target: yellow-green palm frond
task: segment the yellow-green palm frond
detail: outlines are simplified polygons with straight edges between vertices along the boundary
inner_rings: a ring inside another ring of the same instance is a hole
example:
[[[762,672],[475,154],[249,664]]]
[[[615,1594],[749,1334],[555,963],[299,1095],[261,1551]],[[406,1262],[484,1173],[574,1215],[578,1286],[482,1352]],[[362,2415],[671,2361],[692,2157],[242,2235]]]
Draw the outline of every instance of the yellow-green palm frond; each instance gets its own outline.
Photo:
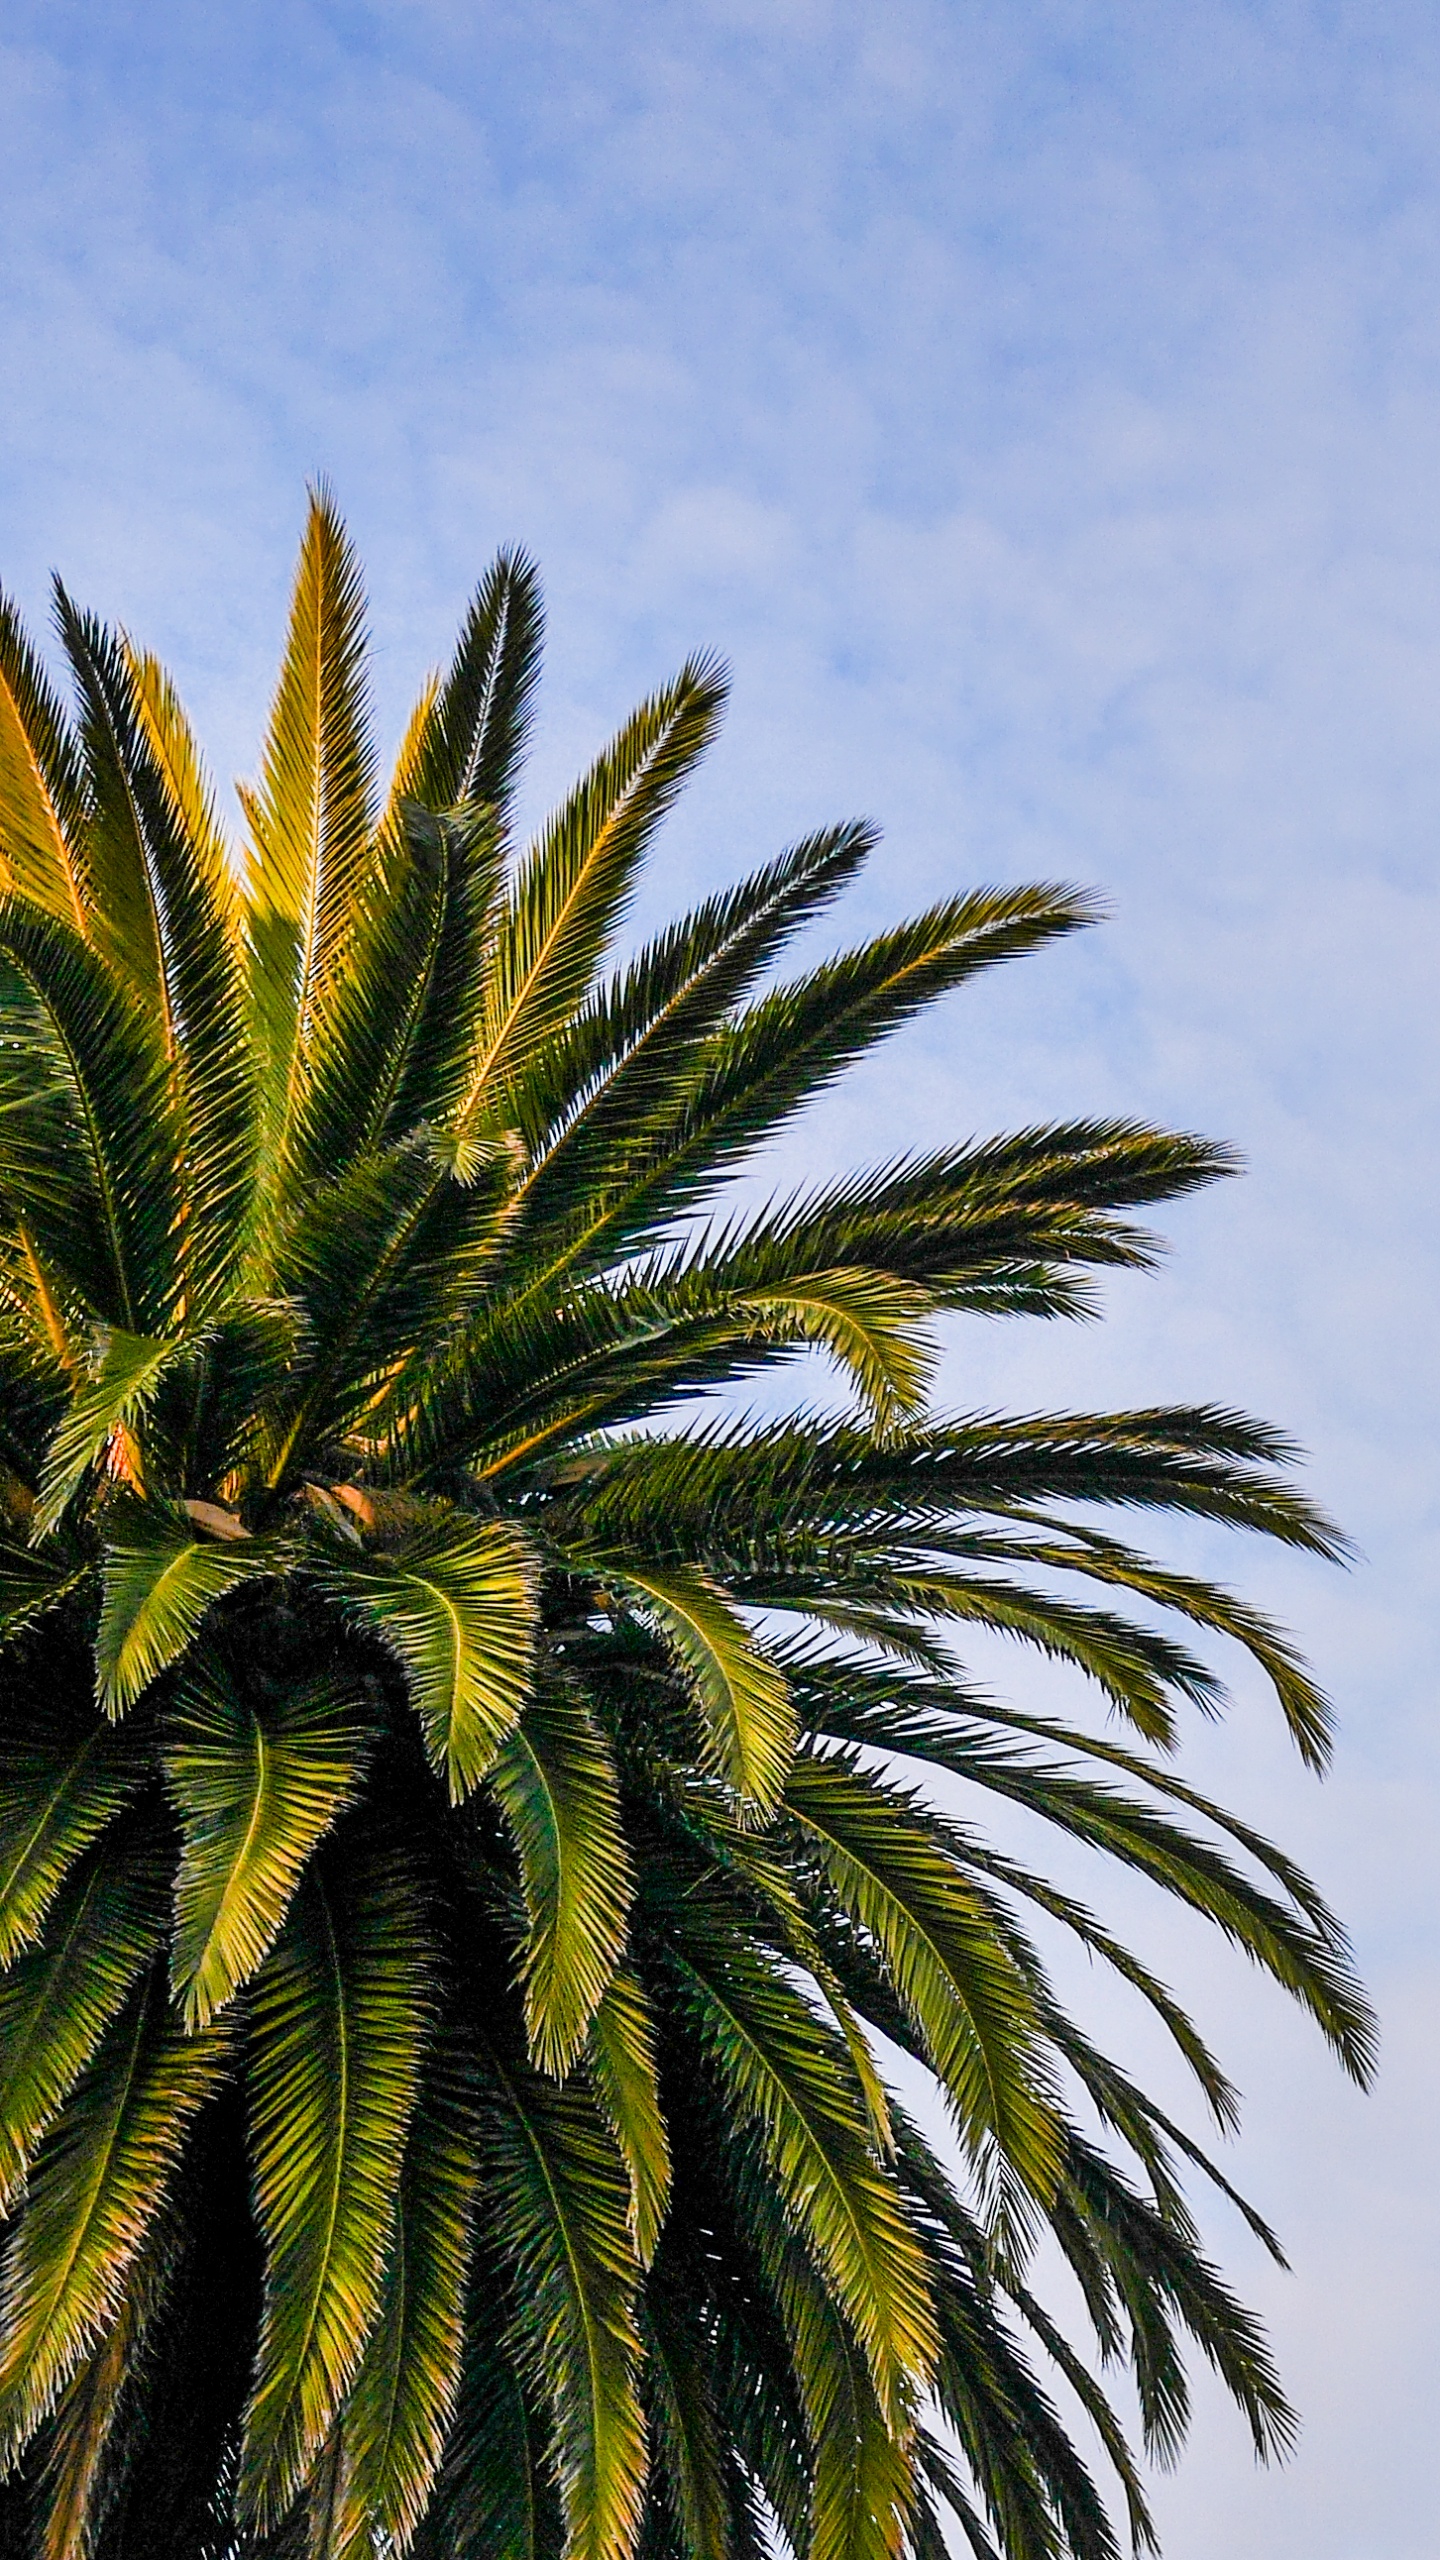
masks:
[[[601,1728],[580,1696],[558,1682],[545,1684],[500,1748],[490,1779],[517,1853],[527,1923],[521,1972],[529,2050],[540,2068],[561,2077],[570,2070],[611,1986],[626,1945],[632,1877],[614,1766]]]
[[[238,2493],[242,2513],[262,2527],[282,2518],[325,2448],[380,2312],[405,2152],[435,2000],[431,1945],[417,1879],[405,1857],[381,1842],[343,1848],[307,1876],[255,1988],[252,2137],[258,2216],[266,2248],[265,2299]]]
[[[181,1829],[181,1854],[175,1874],[171,1982],[187,2028],[201,2028],[260,1967],[284,1924],[292,1898],[311,1855],[358,1792],[367,1754],[365,1719],[353,1692],[323,1680],[268,1700],[216,1667],[187,1681],[167,1722],[164,1756],[165,1785]]]
[[[87,897],[82,853],[84,790],[78,748],[69,723],[12,603],[0,592],[0,875],[5,887],[59,916],[81,935],[87,929]]]

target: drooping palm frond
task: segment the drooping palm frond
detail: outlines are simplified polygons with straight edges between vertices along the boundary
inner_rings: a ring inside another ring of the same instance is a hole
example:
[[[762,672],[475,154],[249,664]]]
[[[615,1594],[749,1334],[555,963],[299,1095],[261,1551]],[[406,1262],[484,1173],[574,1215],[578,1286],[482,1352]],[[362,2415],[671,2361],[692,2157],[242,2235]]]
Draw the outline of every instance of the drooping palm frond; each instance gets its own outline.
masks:
[[[1092,920],[1090,900],[1058,885],[973,890],[776,984],[779,956],[852,879],[876,838],[863,823],[818,831],[617,960],[643,857],[717,724],[725,685],[706,658],[651,695],[527,849],[513,839],[542,629],[534,566],[503,553],[477,589],[451,666],[422,690],[386,794],[368,728],[362,579],[331,498],[312,497],[242,877],[173,685],[145,650],[59,597],[75,717],[0,600],[0,2216],[0,2555],[14,2560],[771,2560],[940,2560],[951,2531],[984,2560],[1117,2560],[1116,2525],[1061,2407],[1083,2409],[1137,2548],[1154,2548],[1142,2477],[1104,2371],[1126,2371],[1146,2453],[1170,2459],[1188,2419],[1187,2353],[1210,2361],[1266,2454],[1292,2426],[1263,2338],[1204,2255],[1187,2188],[1211,2183],[1278,2255],[1266,2222],[1056,1992],[1045,1947],[1066,1935],[1148,2002],[1222,2135],[1237,2095],[1179,1998],[1091,1900],[1046,1873],[1045,1837],[1138,1876],[1210,1924],[1305,2009],[1360,2081],[1374,2036],[1340,1925],[1295,1861],[1184,1777],[1186,1722],[1224,1710],[1227,1648],[1259,1669],[1303,1760],[1324,1765],[1331,1713],[1288,1636],[1247,1600],[1116,1535],[1102,1514],[1185,1518],[1341,1555],[1279,1435],[1219,1405],[1015,1416],[930,1409],[947,1314],[1076,1316],[1106,1271],[1154,1261],[1146,1213],[1233,1169],[1225,1149],[1130,1121],[1077,1119],[902,1158],[738,1212],[731,1178],[851,1063],[941,995]],[[962,1657],[975,1629],[1042,1653],[1112,1720],[1034,1711],[976,1687]],[[739,1411],[734,1390],[822,1351],[846,1408]],[[1074,2279],[1077,2326],[1045,2300],[1043,2240]],[[1028,1817],[1025,1857],[997,1838],[996,1799]],[[889,2077],[930,2093],[922,2131]]]

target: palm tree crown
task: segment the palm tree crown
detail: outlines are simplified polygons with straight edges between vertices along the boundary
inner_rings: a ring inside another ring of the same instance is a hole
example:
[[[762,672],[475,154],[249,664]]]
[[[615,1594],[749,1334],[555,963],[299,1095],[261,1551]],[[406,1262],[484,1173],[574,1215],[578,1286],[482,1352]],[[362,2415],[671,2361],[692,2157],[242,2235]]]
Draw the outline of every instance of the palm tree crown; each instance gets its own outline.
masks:
[[[1235,2098],[1198,2032],[1140,1955],[993,1836],[994,1797],[1147,1877],[1214,1923],[1310,2010],[1350,2071],[1366,2073],[1371,2031],[1336,1922],[1294,1863],[1175,1774],[1176,1715],[1222,1694],[1176,1621],[1234,1639],[1264,1670],[1303,1758],[1323,1763],[1327,1711],[1286,1639],[1250,1606],[1094,1525],[1101,1509],[1174,1511],[1334,1553],[1269,1430],[1218,1408],[938,1418],[926,1400],[934,1322],[946,1310],[1073,1315],[1093,1272],[1150,1258],[1132,1213],[1223,1172],[1222,1150],[1127,1122],[1073,1122],[894,1162],[746,1215],[726,1203],[735,1172],[850,1061],[948,990],[1087,921],[1086,899],[1052,886],[966,893],[781,983],[776,957],[858,871],[870,830],[828,828],[696,909],[620,967],[608,959],[650,839],[716,726],[722,676],[700,659],[641,707],[526,851],[508,815],[538,668],[541,609],[531,564],[503,554],[475,594],[450,671],[424,689],[384,796],[367,723],[362,586],[344,531],[323,492],[312,503],[243,865],[233,861],[179,701],[158,663],[56,593],[76,708],[63,709],[12,611],[0,607],[0,2212],[0,2551],[45,2557],[419,2554],[422,2560],[756,2560],[779,2541],[809,2560],[941,2560],[946,2515],[980,2555],[1109,2560],[1116,2530],[1052,2395],[1089,2413],[1139,2543],[1151,2534],[1135,2460],[1091,2367],[1128,2363],[1147,2446],[1168,2456],[1185,2429],[1187,2336],[1219,2372],[1266,2451],[1292,2424],[1262,2339],[1202,2252],[1178,2172],[1220,2173],[1055,1996],[1033,1930],[1068,1932],[1151,2003],[1223,2129]],[[1111,1709],[1109,1729],[1052,1721],[982,1694],[959,1667],[964,1627],[1003,1631],[1083,1674]],[[846,1408],[746,1419],[728,1390],[810,1348],[848,1381]],[[1033,2290],[1045,2236],[1073,2270],[1094,2337],[1087,2362]]]

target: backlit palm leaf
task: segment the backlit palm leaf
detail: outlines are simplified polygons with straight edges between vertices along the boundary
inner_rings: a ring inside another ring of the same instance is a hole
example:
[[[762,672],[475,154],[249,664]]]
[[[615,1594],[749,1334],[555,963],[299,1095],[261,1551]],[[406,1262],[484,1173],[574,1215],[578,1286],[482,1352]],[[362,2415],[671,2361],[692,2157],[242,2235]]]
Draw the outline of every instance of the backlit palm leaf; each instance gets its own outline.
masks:
[[[785,1802],[847,1909],[883,1952],[891,1978],[925,2042],[934,2070],[954,2104],[963,2137],[972,2143],[989,2136],[1034,2192],[1051,2192],[1060,2165],[1057,2129],[1039,2066],[1039,2027],[1030,1987],[955,1857],[947,1857],[935,1829],[901,1793],[851,1761],[805,1754],[796,1758]]]
[[[43,1944],[23,1956],[0,1977],[0,2215],[13,2209],[35,2149],[161,1941],[164,1922],[164,1844],[151,1824],[130,1825],[128,1835],[118,1828],[71,1874],[48,1921]]]
[[[543,613],[537,568],[522,550],[502,550],[486,573],[470,603],[451,666],[433,696],[406,760],[406,785],[412,799],[434,809],[477,800],[504,816],[529,729],[543,633]]]
[[[21,899],[0,899],[0,953],[31,984],[73,1088],[80,1156],[66,1178],[83,1189],[102,1259],[73,1274],[80,1294],[98,1319],[138,1334],[160,1331],[175,1312],[180,1280],[177,1244],[180,1202],[179,1134],[171,1104],[164,1034],[135,1007],[115,973],[66,925]]]
[[[83,797],[78,752],[65,716],[12,604],[0,593],[0,874],[5,886],[60,917],[83,935],[87,922],[83,872],[76,855]]]
[[[235,1676],[216,1669],[188,1679],[166,1723],[164,1779],[181,1828],[170,1977],[187,2027],[201,2027],[257,1970],[284,1924],[295,1890],[313,1851],[357,1792],[366,1757],[364,1721],[353,1693],[323,1680],[272,1699],[243,1689]]]
[[[721,1592],[697,1571],[681,1566],[638,1568],[627,1559],[614,1578],[649,1609],[691,1680],[706,1724],[710,1757],[740,1794],[768,1812],[778,1799],[788,1774],[795,1728],[785,1675],[757,1644]]]
[[[207,1311],[234,1268],[244,1236],[254,1164],[254,1095],[240,951],[234,921],[235,889],[192,742],[172,690],[154,661],[140,658],[90,616],[77,613],[61,590],[59,600],[62,635],[76,676],[87,777],[86,856],[91,898],[89,936],[162,1031],[175,1105],[186,1134],[182,1160],[186,1204],[181,1244],[187,1271],[189,1312]]]
[[[677,1975],[700,2040],[738,2117],[757,2129],[782,2196],[836,2301],[864,2348],[881,2404],[893,2421],[908,2385],[926,2382],[934,2353],[934,2332],[923,2261],[897,2210],[890,2183],[869,2150],[868,2125],[845,2050],[777,1969],[761,1963],[736,1930],[720,1926],[718,1913],[692,1901],[675,1914]]]
[[[323,489],[312,494],[292,601],[286,648],[256,789],[242,795],[251,830],[249,893],[255,1019],[265,1062],[266,1134],[278,1144],[299,1100],[316,1010],[332,990],[351,934],[372,820],[373,750],[366,725],[364,600],[359,568],[331,501]]]
[[[670,2198],[671,2180],[670,2148],[657,2072],[654,2019],[642,1984],[631,1971],[621,1968],[612,1973],[591,2020],[587,2051],[591,2082],[620,2150],[630,2181],[636,2251],[644,2267],[651,2264]]]
[[[297,1896],[283,1937],[268,1959],[255,1989],[252,2134],[258,2216],[266,2247],[265,2303],[240,2479],[241,2512],[262,2528],[282,2517],[325,2444],[380,2312],[406,2144],[434,2007],[431,1947],[416,1879],[407,1861],[386,1845],[366,1845],[311,1871]]]
[[[53,2408],[64,2385],[122,2308],[127,2275],[165,2193],[189,2125],[200,2106],[219,2087],[228,2055],[219,2031],[189,2038],[167,2023],[152,1988],[137,1992],[56,2120],[31,2171],[24,2214],[11,2229],[0,2264],[0,2447],[13,2454]]]
[[[524,1541],[509,1525],[494,1522],[465,1526],[450,1520],[423,1530],[393,1555],[330,1571],[326,1586],[390,1648],[402,1665],[432,1763],[446,1777],[451,1801],[460,1803],[491,1767],[529,1692],[533,1645],[535,1567]]]
[[[474,1063],[464,1120],[480,1118],[491,1095],[504,1095],[539,1048],[573,1016],[588,993],[596,966],[624,911],[645,846],[714,731],[725,689],[717,666],[706,659],[689,663],[674,683],[645,704],[591,771],[527,858],[498,933],[487,1015]]]
[[[632,1882],[614,1766],[601,1731],[581,1698],[557,1684],[544,1687],[499,1749],[490,1780],[518,1853],[527,1924],[522,1970],[527,2032],[532,2056],[542,2069],[561,2076],[570,2069],[614,1976],[625,1946]]]
[[[38,1942],[43,1924],[67,1873],[136,1792],[148,1774],[147,1755],[135,1734],[113,1728],[59,1700],[10,1706],[0,1728],[0,1966],[10,1966],[23,1948]]]
[[[629,2228],[629,2189],[618,2153],[590,2094],[578,2076],[560,2088],[497,2050],[488,2055],[482,2096],[487,2183],[492,2199],[490,2229],[513,2274],[515,2335],[533,2388],[550,2407],[568,2550],[575,2560],[616,2560],[631,2548],[640,2517],[647,2455],[636,2381],[640,2344],[633,2307],[639,2275]]]
[[[276,1558],[261,1546],[195,1540],[165,1517],[132,1519],[117,1535],[107,1551],[96,1652],[100,1699],[107,1713],[119,1717],[141,1697],[160,1673],[183,1657],[213,1605],[244,1581],[276,1571]]]
[[[380,2310],[348,2402],[342,2442],[344,2483],[339,2547],[370,2551],[376,2527],[406,2548],[426,2510],[442,2458],[459,2391],[473,2216],[478,2178],[474,2100],[454,2046],[442,2050],[427,2076],[407,2147]]]

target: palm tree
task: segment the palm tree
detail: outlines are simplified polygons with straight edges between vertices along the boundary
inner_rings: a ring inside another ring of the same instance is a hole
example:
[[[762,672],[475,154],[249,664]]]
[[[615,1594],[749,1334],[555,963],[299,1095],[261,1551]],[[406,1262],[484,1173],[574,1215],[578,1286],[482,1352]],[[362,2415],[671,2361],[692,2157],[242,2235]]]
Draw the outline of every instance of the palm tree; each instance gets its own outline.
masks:
[[[72,718],[8,607],[0,624],[0,1510],[0,2317],[0,2549],[53,2560],[416,2553],[420,2560],[757,2560],[779,2542],[812,2560],[940,2559],[947,2514],[979,2555],[1109,2560],[1116,2532],[1060,2410],[1089,2413],[1141,2545],[1151,2539],[1137,2462],[1091,2367],[1127,2366],[1147,2446],[1169,2456],[1185,2430],[1187,2337],[1219,2371],[1265,2453],[1292,2425],[1260,2332],[1202,2253],[1179,2172],[1220,2173],[1055,1996],[1033,1931],[1069,1933],[1151,2004],[1224,2129],[1234,2092],[1180,2005],[1102,1920],[994,1839],[994,1797],[1143,1875],[1214,1924],[1309,2009],[1351,2073],[1366,2074],[1371,2030],[1335,1920],[1292,1862],[1176,1775],[1177,1712],[1222,1696],[1175,1620],[1234,1639],[1265,1672],[1304,1761],[1323,1764],[1327,1710],[1284,1637],[1243,1602],[1094,1526],[1099,1507],[1177,1512],[1334,1554],[1270,1430],[1222,1409],[936,1418],[925,1397],[942,1312],[1075,1315],[1090,1272],[1149,1260],[1131,1213],[1226,1171],[1223,1151],[1127,1122],[1075,1122],[905,1160],[741,1214],[734,1174],[851,1060],[947,991],[1088,921],[1086,899],[1052,886],[964,894],[777,985],[770,964],[856,873],[873,839],[859,824],[819,832],[606,972],[643,854],[717,723],[721,673],[698,659],[638,710],[527,852],[512,849],[509,812],[539,663],[540,601],[529,561],[502,554],[474,596],[450,671],[423,691],[383,800],[367,723],[362,584],[327,495],[313,499],[243,868],[234,865],[178,698],[156,661],[56,593]],[[966,1626],[1002,1631],[1085,1675],[1112,1714],[1106,1730],[1009,1707],[967,1682],[953,1646]],[[846,1405],[748,1420],[724,1389],[819,1349],[846,1381]],[[1041,2239],[1069,2261],[1094,2335],[1088,2363],[1034,2289]]]

